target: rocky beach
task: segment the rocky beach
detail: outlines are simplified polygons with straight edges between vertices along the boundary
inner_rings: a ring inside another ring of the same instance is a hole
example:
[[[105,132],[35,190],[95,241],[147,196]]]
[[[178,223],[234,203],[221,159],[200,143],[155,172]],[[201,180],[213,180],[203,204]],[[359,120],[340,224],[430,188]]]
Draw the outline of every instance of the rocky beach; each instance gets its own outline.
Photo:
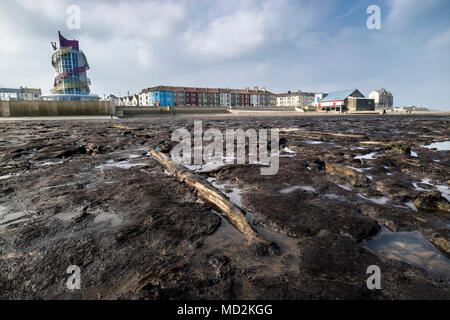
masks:
[[[216,189],[241,210],[252,229],[273,244],[273,250],[260,250],[215,207],[200,199],[196,189],[174,177],[149,153],[156,148],[167,155],[174,146],[170,136],[175,129],[182,128],[192,131],[196,117],[137,118],[104,120],[0,121],[0,282],[0,299],[450,299],[450,115],[392,115],[296,116],[202,116],[204,129],[278,129],[280,138],[279,170],[276,175],[262,176],[260,170],[261,164],[230,164],[208,168],[188,168],[195,177]],[[381,290],[370,290],[367,286],[367,268],[372,265],[380,266],[381,274]],[[67,267],[77,265],[81,270],[81,290],[67,289]]]

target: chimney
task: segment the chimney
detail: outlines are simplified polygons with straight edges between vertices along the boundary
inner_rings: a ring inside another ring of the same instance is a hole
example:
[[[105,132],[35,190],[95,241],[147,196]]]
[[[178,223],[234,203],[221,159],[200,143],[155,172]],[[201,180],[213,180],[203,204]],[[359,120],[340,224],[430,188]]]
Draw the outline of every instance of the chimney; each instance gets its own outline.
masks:
[[[249,87],[246,87],[245,90],[246,91],[248,92],[249,91]]]
[[[288,94],[291,94],[291,91],[288,91]]]
[[[262,87],[262,91],[265,92],[266,92],[266,88],[264,87]]]
[[[256,86],[255,85],[254,90],[258,92],[258,87]]]

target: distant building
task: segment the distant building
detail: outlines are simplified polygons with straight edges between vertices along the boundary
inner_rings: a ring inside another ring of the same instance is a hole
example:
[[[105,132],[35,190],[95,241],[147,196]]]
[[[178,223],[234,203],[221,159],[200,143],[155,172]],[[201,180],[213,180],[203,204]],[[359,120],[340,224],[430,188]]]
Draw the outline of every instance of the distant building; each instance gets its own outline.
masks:
[[[325,93],[315,93],[314,96],[314,101],[313,106],[317,108],[318,106],[318,102],[329,94]]]
[[[4,100],[8,101],[13,100],[21,100],[21,89],[19,88],[12,88],[0,87],[0,100]]]
[[[315,93],[309,92],[303,92],[299,89],[297,92],[293,92],[289,91],[286,93],[276,94],[276,105],[280,107],[305,107],[310,106],[314,104]]]
[[[105,98],[104,101],[109,101],[113,102],[117,105],[120,105],[120,98],[114,95],[111,94]]]
[[[407,107],[409,106],[403,106],[405,107],[395,108],[395,111],[400,111],[407,112],[414,111],[429,112],[430,110],[428,108],[424,107],[419,107],[413,106]]]
[[[8,88],[0,87],[0,100],[19,100],[26,101],[41,100],[41,89],[27,88],[28,87],[22,88],[24,87],[16,88]]]
[[[21,96],[22,100],[29,101],[37,100],[41,100],[41,96],[42,94],[41,89],[29,88],[28,88],[24,87],[26,88],[21,88]]]
[[[354,111],[374,111],[375,107],[374,100],[372,99],[365,98],[363,94],[359,90],[355,89],[349,89],[351,90],[346,90],[334,92],[330,93],[323,98],[318,101],[317,111],[333,111],[337,112]]]
[[[130,105],[133,106],[137,106],[141,105],[139,103],[139,95],[135,94],[131,96],[130,99]]]
[[[158,86],[156,87],[148,88],[141,91],[139,95],[139,100],[142,106],[159,106],[163,107],[170,106],[266,106],[275,104],[275,96],[264,88],[260,89],[256,86],[252,91],[248,88],[243,89],[215,88],[182,87],[168,86]]]
[[[119,105],[122,106],[132,106],[133,100],[133,96],[124,96],[126,97],[121,97],[119,100]]]
[[[370,99],[374,99],[375,103],[375,108],[378,109],[392,109],[393,107],[393,97],[392,93],[383,88],[379,90],[375,90],[371,92],[370,91],[369,97]]]

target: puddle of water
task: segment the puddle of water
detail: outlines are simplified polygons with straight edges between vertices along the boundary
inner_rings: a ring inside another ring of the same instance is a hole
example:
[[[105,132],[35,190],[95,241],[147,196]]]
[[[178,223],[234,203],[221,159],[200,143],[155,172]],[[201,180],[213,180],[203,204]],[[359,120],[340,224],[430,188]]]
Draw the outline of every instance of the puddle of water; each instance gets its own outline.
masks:
[[[24,221],[29,220],[27,219],[20,219],[27,215],[27,213],[25,212],[15,212],[9,213],[9,209],[7,207],[3,206],[0,205],[0,231],[4,230],[5,229],[10,225]]]
[[[366,200],[370,201],[376,204],[382,205],[386,205],[388,203],[389,199],[387,197],[375,198],[369,198],[362,195],[361,193],[357,193],[358,196],[363,199]]]
[[[361,173],[364,173],[362,172],[370,170],[374,167],[361,168],[358,168],[350,166],[347,166],[347,167],[355,170]]]
[[[291,150],[287,147],[286,146],[283,150],[284,152],[289,153],[295,153],[295,152]]]
[[[0,180],[4,180],[8,179],[12,177],[19,176],[20,174],[18,173],[14,173],[16,174],[11,174],[0,176]]]
[[[304,140],[305,143],[314,145],[315,144],[323,144],[326,142],[314,140]]]
[[[217,169],[225,166],[230,164],[234,164],[236,159],[238,158],[234,157],[224,157],[223,156],[222,161],[208,161],[204,164],[198,165],[189,165],[182,163],[180,164],[182,165],[191,171],[198,172],[205,172]]]
[[[58,219],[62,221],[69,221],[76,217],[80,212],[76,211],[70,211],[66,212],[62,212],[55,215],[53,217]]]
[[[364,159],[368,160],[377,158],[374,156],[379,152],[372,152],[368,154],[367,154],[354,157],[354,159]]]
[[[111,213],[102,212],[96,216],[93,222],[95,223],[99,223],[108,222],[114,227],[120,225],[122,222],[122,220],[118,215]]]
[[[406,202],[405,205],[409,207],[412,210],[416,212],[418,212],[417,208],[416,207],[413,202]]]
[[[448,141],[444,141],[432,143],[426,146],[422,146],[422,147],[430,149],[432,148],[436,148],[438,152],[439,151],[449,151],[450,149],[450,140]]]
[[[450,187],[449,187],[446,185],[442,185],[434,184],[428,179],[423,179],[419,182],[421,183],[429,185],[441,192],[442,197],[443,197],[449,201],[450,201]],[[412,183],[415,189],[415,190],[422,191],[432,191],[430,190],[424,189],[420,187],[419,187],[417,183]]]
[[[134,159],[144,157],[142,155],[132,154],[131,154],[127,156],[131,159]]]
[[[48,161],[50,162],[45,162],[39,165],[42,166],[49,166],[59,164],[61,164],[65,161],[58,161],[54,162]]]
[[[312,192],[316,192],[316,191],[313,187],[307,186],[293,186],[280,190],[280,193],[285,194],[286,194],[299,190]]]
[[[111,160],[106,163],[107,164],[100,165],[95,167],[95,169],[103,169],[114,168],[129,169],[133,167],[140,166],[148,166],[148,164],[146,163],[131,163],[128,161],[121,161],[116,163],[112,162],[110,162]]]
[[[57,188],[70,187],[77,185],[77,183],[68,183],[64,184],[51,186],[43,187],[42,186],[41,190],[48,190]]]
[[[346,198],[342,196],[335,194],[326,194],[324,195],[327,199],[331,200],[346,201]]]
[[[347,186],[342,184],[338,184],[339,187],[347,191],[353,191],[353,189]]]
[[[416,231],[408,232],[391,232],[387,229],[383,228],[381,233],[376,237],[365,242],[365,245],[372,250],[385,257],[391,259],[399,260],[424,269],[439,276],[444,279],[450,280],[450,261],[425,238],[421,233]]]
[[[242,200],[242,192],[243,190],[236,187],[231,186],[227,184],[220,184],[214,181],[215,180],[210,180],[212,181],[209,181],[213,186],[220,190],[223,194],[229,198],[229,200],[239,207],[241,208],[243,207]],[[231,192],[226,192],[226,190],[231,190]]]

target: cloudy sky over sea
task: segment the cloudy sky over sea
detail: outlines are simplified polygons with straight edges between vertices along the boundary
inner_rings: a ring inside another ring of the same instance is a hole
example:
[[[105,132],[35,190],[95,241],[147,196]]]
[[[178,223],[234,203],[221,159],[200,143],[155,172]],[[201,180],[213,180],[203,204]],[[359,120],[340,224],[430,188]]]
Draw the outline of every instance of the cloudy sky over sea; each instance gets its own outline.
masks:
[[[88,76],[92,81],[91,91],[100,95],[137,93],[143,88],[162,84],[204,87],[264,87],[275,93],[292,90],[331,92],[337,90],[357,88],[367,95],[371,90],[383,87],[393,92],[395,106],[412,105],[450,110],[450,104],[447,94],[450,87],[450,0],[354,0],[303,0],[220,0],[152,1],[1,0],[0,5],[0,86],[17,86],[40,87],[46,94],[51,89],[55,74],[50,62],[53,50],[49,42],[57,41],[58,29],[67,39],[78,39],[91,67]],[[381,30],[369,30],[366,25],[368,6],[375,4],[381,8]],[[67,9],[69,5],[77,5],[81,11],[81,29],[69,29],[67,25]]]

